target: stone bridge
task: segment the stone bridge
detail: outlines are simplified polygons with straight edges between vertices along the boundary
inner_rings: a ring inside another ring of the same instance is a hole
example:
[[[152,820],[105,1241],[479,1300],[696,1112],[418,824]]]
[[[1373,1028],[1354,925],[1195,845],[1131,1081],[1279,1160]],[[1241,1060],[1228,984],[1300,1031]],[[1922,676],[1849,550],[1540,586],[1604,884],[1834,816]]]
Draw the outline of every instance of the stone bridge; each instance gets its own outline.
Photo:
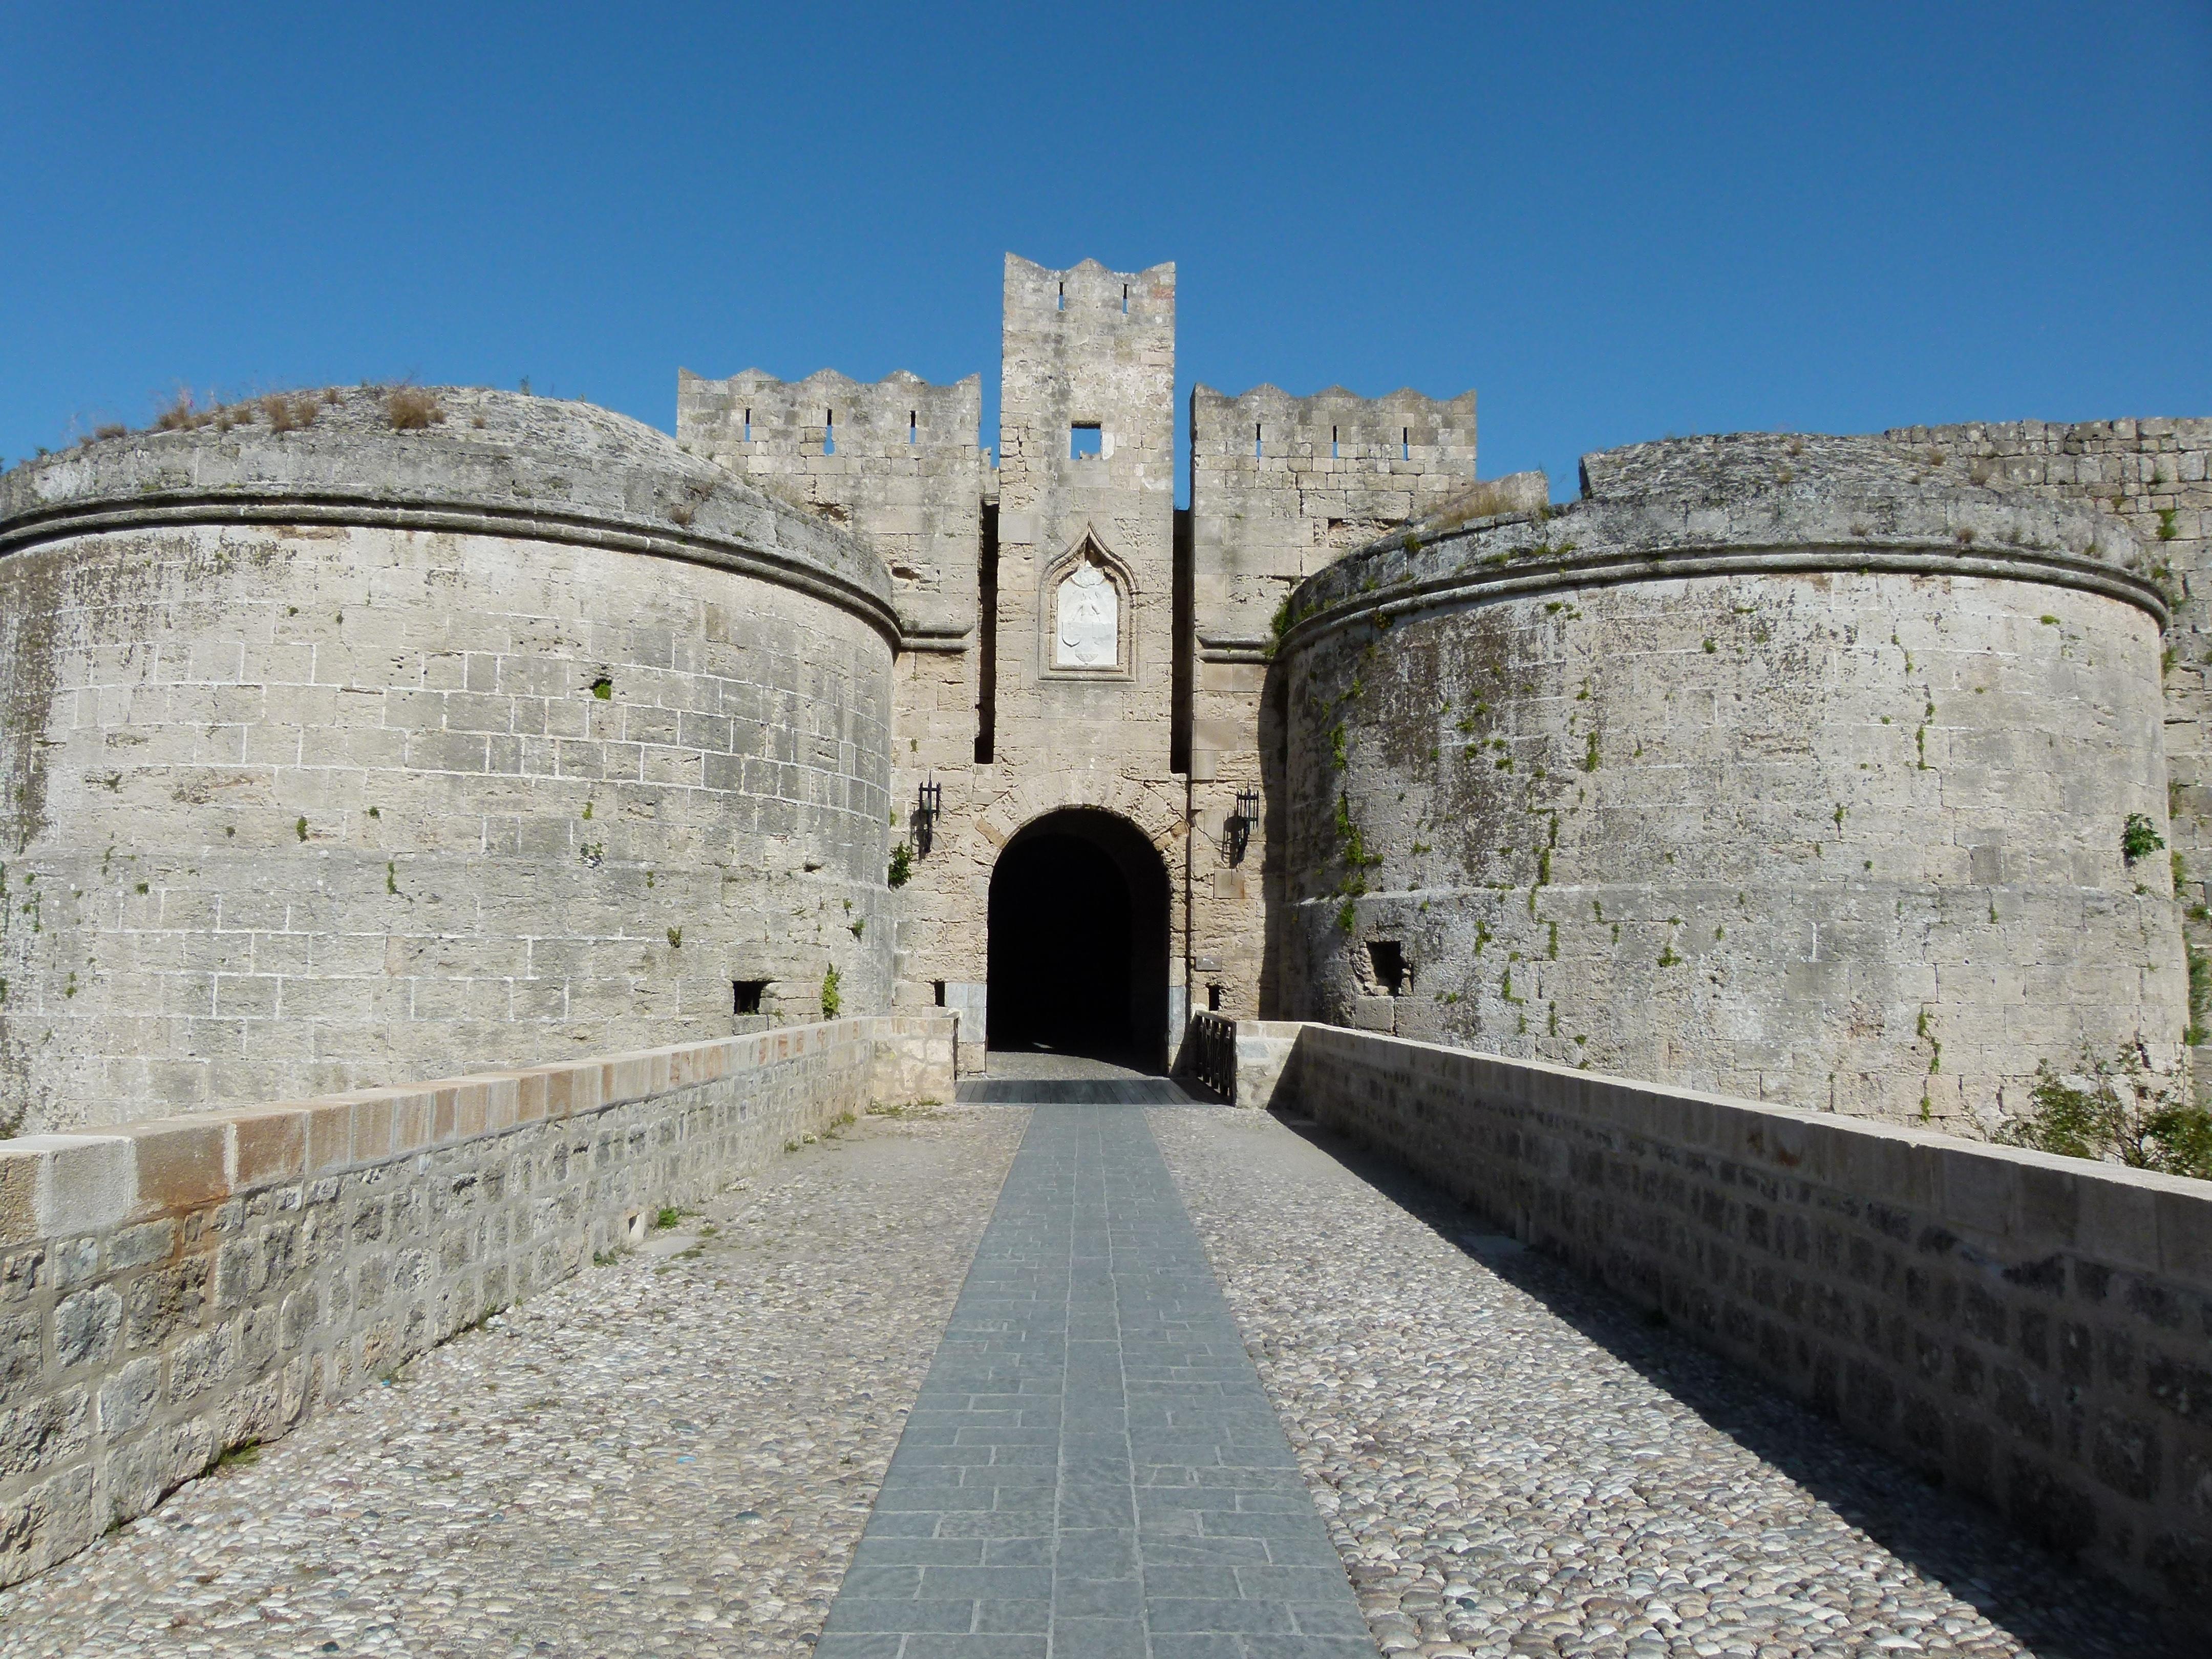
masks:
[[[1805,1656],[2201,1654],[2212,1364],[2212,1188],[1319,1026],[1222,1029],[1215,1091],[1095,1065],[1034,1059],[953,1087],[949,1021],[855,1020],[562,1066],[0,1146],[9,1370],[0,1653],[979,1656]]]

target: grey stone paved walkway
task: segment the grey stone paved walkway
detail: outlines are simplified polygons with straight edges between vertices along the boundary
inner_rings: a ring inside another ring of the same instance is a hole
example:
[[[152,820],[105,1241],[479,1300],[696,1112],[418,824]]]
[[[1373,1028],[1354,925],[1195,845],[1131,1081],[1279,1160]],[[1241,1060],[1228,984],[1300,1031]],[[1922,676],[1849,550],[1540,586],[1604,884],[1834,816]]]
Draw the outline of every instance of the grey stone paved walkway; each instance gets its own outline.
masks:
[[[818,1659],[975,1659],[1036,1656],[1057,1659],[1374,1659],[1375,1650],[1345,1575],[1139,1107],[1123,1104],[1038,1104],[817,1650]]]

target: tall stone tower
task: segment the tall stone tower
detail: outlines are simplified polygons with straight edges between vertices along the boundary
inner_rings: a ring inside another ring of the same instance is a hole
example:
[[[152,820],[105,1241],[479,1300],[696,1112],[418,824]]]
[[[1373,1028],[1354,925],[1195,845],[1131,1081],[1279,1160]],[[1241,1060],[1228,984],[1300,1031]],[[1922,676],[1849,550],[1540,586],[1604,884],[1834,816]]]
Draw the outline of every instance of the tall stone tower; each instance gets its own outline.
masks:
[[[869,386],[827,372],[787,384],[752,370],[721,381],[681,377],[678,434],[687,446],[826,518],[875,538],[890,568],[902,635],[895,673],[894,837],[909,848],[894,959],[896,1000],[960,1010],[963,1066],[980,1066],[988,1036],[1053,1045],[1089,1024],[1148,1064],[1161,1060],[1188,1007],[1187,781],[1175,769],[1175,268],[1116,273],[1093,261],[1055,271],[1010,254],[1006,262],[1000,466],[988,468],[978,443],[976,381],[933,387],[902,373]]]
[[[1093,260],[1056,272],[1010,253],[1006,256],[993,757],[1017,770],[1046,766],[1166,777],[1171,743],[1173,647],[1175,273],[1171,264],[1132,274],[1110,271]]]

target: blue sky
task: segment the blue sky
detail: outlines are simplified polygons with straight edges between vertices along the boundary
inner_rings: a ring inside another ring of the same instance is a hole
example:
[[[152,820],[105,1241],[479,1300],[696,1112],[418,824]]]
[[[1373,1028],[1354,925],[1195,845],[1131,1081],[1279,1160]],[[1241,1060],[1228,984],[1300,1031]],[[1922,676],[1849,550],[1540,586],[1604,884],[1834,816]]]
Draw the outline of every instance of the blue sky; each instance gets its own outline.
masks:
[[[676,369],[986,377],[986,441],[994,441],[1000,256],[1179,265],[1182,387],[1480,391],[1483,474],[1542,465],[1565,495],[1581,452],[1677,432],[1790,427],[1848,432],[1923,420],[2212,413],[2212,11],[2203,0],[2105,4],[1151,6],[1076,6],[26,7],[11,9],[0,63],[0,136],[9,206],[0,220],[0,455],[13,459],[110,419],[139,422],[177,385],[228,392],[377,378],[532,386],[672,426]]]

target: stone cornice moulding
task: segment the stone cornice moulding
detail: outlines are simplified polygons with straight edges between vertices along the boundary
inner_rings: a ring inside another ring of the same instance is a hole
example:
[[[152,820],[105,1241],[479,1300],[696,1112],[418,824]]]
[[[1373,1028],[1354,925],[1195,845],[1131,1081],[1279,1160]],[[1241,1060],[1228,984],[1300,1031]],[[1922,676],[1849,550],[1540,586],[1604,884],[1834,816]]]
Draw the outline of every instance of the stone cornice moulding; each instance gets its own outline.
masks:
[[[2130,571],[2090,558],[2053,551],[2019,549],[1976,550],[1915,538],[1792,547],[1750,548],[1723,543],[1685,545],[1664,550],[1613,550],[1586,554],[1535,551],[1524,562],[1501,562],[1387,586],[1325,605],[1301,617],[1280,637],[1278,656],[1301,650],[1346,627],[1385,617],[1394,623],[1424,613],[1467,607],[1567,589],[1679,579],[1742,574],[1899,574],[2010,580],[2092,592],[2136,606],[2164,629],[2172,620],[2167,599],[2155,581]]]
[[[222,491],[153,495],[127,503],[98,500],[68,503],[20,515],[0,526],[0,558],[65,539],[184,526],[308,525],[446,532],[599,548],[688,562],[753,577],[831,603],[869,624],[896,651],[906,636],[892,604],[816,563],[730,538],[646,520],[585,512],[564,514],[480,502],[397,503],[363,497]],[[960,648],[919,645],[910,648]]]

